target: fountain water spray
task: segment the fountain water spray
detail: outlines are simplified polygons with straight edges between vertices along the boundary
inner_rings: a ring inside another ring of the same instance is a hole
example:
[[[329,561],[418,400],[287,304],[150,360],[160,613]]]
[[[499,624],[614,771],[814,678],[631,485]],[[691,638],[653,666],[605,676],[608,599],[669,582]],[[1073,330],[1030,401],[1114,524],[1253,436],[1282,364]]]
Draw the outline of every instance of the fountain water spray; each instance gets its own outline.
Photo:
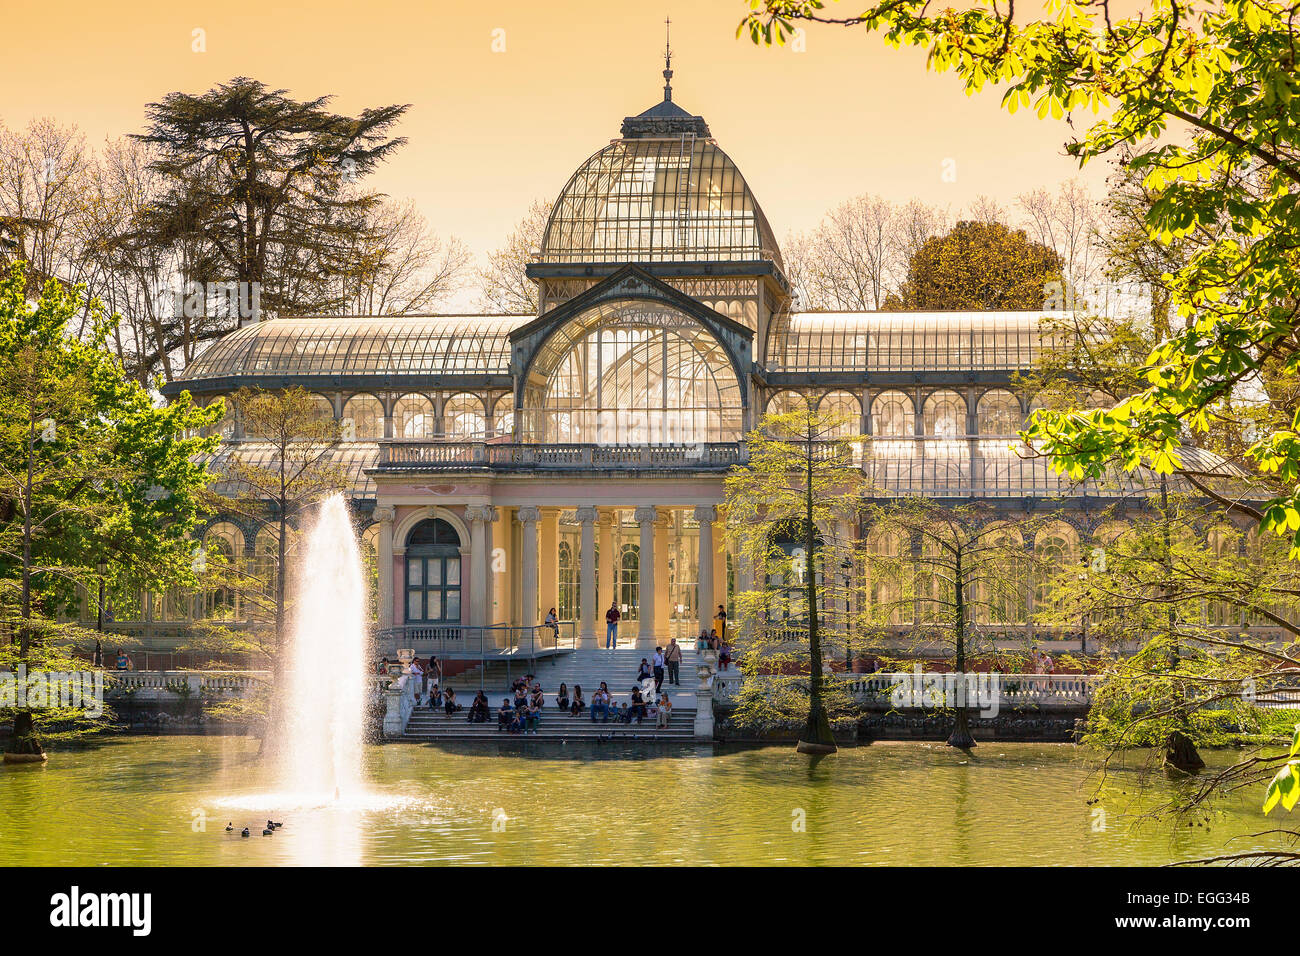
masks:
[[[287,735],[279,754],[278,781],[284,792],[326,800],[357,796],[362,787],[362,756],[367,679],[366,662],[367,641],[365,622],[366,591],[358,546],[344,497],[336,494],[322,503],[315,521],[302,542],[291,628],[284,663],[283,705]]]

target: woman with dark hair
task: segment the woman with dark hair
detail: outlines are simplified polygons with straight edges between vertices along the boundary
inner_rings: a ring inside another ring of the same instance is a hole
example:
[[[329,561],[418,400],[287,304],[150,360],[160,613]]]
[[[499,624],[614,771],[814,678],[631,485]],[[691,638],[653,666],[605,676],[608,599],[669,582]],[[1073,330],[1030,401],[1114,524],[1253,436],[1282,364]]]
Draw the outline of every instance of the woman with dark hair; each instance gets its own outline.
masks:
[[[568,709],[570,702],[566,683],[562,682],[559,687],[556,700],[557,706],[561,711]]]
[[[570,716],[578,716],[584,711],[586,706],[583,697],[583,693],[581,685],[575,684],[572,703],[570,709]]]

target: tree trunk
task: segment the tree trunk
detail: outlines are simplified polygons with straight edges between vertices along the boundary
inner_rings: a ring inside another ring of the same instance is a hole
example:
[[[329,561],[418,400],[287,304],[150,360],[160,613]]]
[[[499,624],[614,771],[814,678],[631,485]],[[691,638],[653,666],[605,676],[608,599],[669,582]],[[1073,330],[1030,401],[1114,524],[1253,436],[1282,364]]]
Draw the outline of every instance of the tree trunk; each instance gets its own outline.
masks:
[[[823,664],[820,643],[816,590],[816,564],[815,555],[816,531],[813,520],[813,444],[811,433],[807,445],[807,483],[805,499],[805,537],[810,663],[809,713],[806,726],[796,748],[799,753],[820,754],[834,753],[837,749],[831,730],[823,698]]]
[[[1187,774],[1195,773],[1204,768],[1205,764],[1193,742],[1189,737],[1180,731],[1173,731],[1168,736],[1164,744],[1164,765]]]
[[[954,552],[954,586],[955,632],[956,646],[955,667],[956,675],[963,683],[957,691],[956,709],[954,727],[947,741],[948,745],[959,749],[968,750],[976,745],[969,729],[969,714],[964,695],[965,684],[964,679],[966,664],[964,640],[965,609],[964,604],[964,582],[961,551],[959,546]]]

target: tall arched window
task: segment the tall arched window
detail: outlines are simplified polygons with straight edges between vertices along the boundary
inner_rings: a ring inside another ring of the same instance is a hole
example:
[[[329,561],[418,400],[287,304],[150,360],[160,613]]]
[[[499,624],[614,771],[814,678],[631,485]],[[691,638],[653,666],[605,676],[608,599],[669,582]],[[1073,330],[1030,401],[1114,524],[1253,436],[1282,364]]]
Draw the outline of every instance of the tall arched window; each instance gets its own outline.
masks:
[[[394,436],[407,439],[422,439],[435,437],[436,431],[436,422],[433,402],[424,395],[408,394],[399,399],[395,405],[393,414]]]
[[[879,437],[909,437],[914,435],[915,419],[912,401],[906,394],[900,391],[885,391],[876,396],[872,403],[872,435]]]
[[[486,435],[486,422],[483,403],[477,396],[467,393],[459,393],[448,399],[444,407],[444,431],[447,438],[463,440],[483,440]]]
[[[1058,609],[1061,600],[1056,585],[1061,575],[1068,571],[1072,573],[1076,562],[1076,550],[1077,537],[1073,528],[1061,521],[1054,521],[1037,534],[1034,545],[1036,569],[1035,578],[1035,610]]]
[[[866,545],[868,553],[879,560],[868,560],[868,572],[867,579],[870,604],[868,615],[871,621],[878,624],[909,624],[914,618],[911,581],[916,570],[912,562],[900,560],[910,552],[910,543],[902,535],[875,529],[868,535]]]
[[[924,433],[928,436],[948,438],[960,436],[967,434],[967,405],[959,393],[949,390],[941,390],[933,393],[926,398],[923,410],[923,423]]]
[[[998,625],[1024,625],[1027,621],[1027,596],[1029,584],[1028,561],[1024,551],[1024,540],[1019,530],[1008,524],[986,531],[982,539],[982,548],[986,548],[980,562],[986,566],[976,572],[977,582],[976,586],[977,604],[975,617],[978,622]]]
[[[514,435],[515,418],[514,409],[514,399],[513,394],[508,394],[498,398],[494,407],[493,417],[494,421],[494,436],[503,439],[511,439]]]
[[[1018,399],[1012,392],[1002,389],[994,389],[984,393],[979,400],[977,408],[978,427],[980,436],[1013,436],[1021,427],[1023,422]]]
[[[634,620],[639,619],[639,544],[624,543],[620,557],[618,593],[622,614],[625,619]]]
[[[372,441],[384,438],[384,411],[382,402],[371,394],[358,394],[349,398],[344,405],[341,423],[341,429],[344,440],[359,441]]]
[[[742,391],[727,351],[702,323],[680,311],[655,303],[627,299],[595,306],[555,331],[541,348],[530,366],[524,404],[526,418],[521,424],[529,440],[611,444],[670,444],[735,441],[741,437],[743,418]]]
[[[243,548],[243,534],[236,526],[228,522],[221,522],[209,528],[204,538],[204,551],[203,568],[200,577],[206,584],[202,593],[203,601],[201,615],[204,619],[230,621],[239,620],[240,610],[238,579]]]
[[[454,528],[446,521],[434,518],[419,522],[407,537],[405,558],[406,566],[406,621],[413,622],[457,623],[461,617],[461,594],[460,539]]]
[[[834,430],[836,436],[857,435],[860,431],[861,405],[856,395],[846,391],[831,391],[822,396],[817,407],[820,414],[844,419]]]
[[[574,559],[574,549],[570,540],[561,540],[558,545],[557,561],[558,581],[558,599],[557,613],[560,620],[577,620],[580,612],[579,607],[577,571]]]

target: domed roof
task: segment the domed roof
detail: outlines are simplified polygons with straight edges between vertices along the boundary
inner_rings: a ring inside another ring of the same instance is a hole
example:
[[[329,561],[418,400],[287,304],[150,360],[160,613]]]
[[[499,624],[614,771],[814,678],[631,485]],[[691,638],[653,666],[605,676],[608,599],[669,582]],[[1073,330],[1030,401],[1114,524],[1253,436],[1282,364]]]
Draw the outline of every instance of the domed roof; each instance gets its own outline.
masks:
[[[543,238],[539,262],[553,264],[772,261],[784,269],[778,244],[764,213],[734,162],[711,139],[705,121],[674,104],[666,93],[663,103],[623,122],[623,137],[595,153],[576,171],[556,200]]]

